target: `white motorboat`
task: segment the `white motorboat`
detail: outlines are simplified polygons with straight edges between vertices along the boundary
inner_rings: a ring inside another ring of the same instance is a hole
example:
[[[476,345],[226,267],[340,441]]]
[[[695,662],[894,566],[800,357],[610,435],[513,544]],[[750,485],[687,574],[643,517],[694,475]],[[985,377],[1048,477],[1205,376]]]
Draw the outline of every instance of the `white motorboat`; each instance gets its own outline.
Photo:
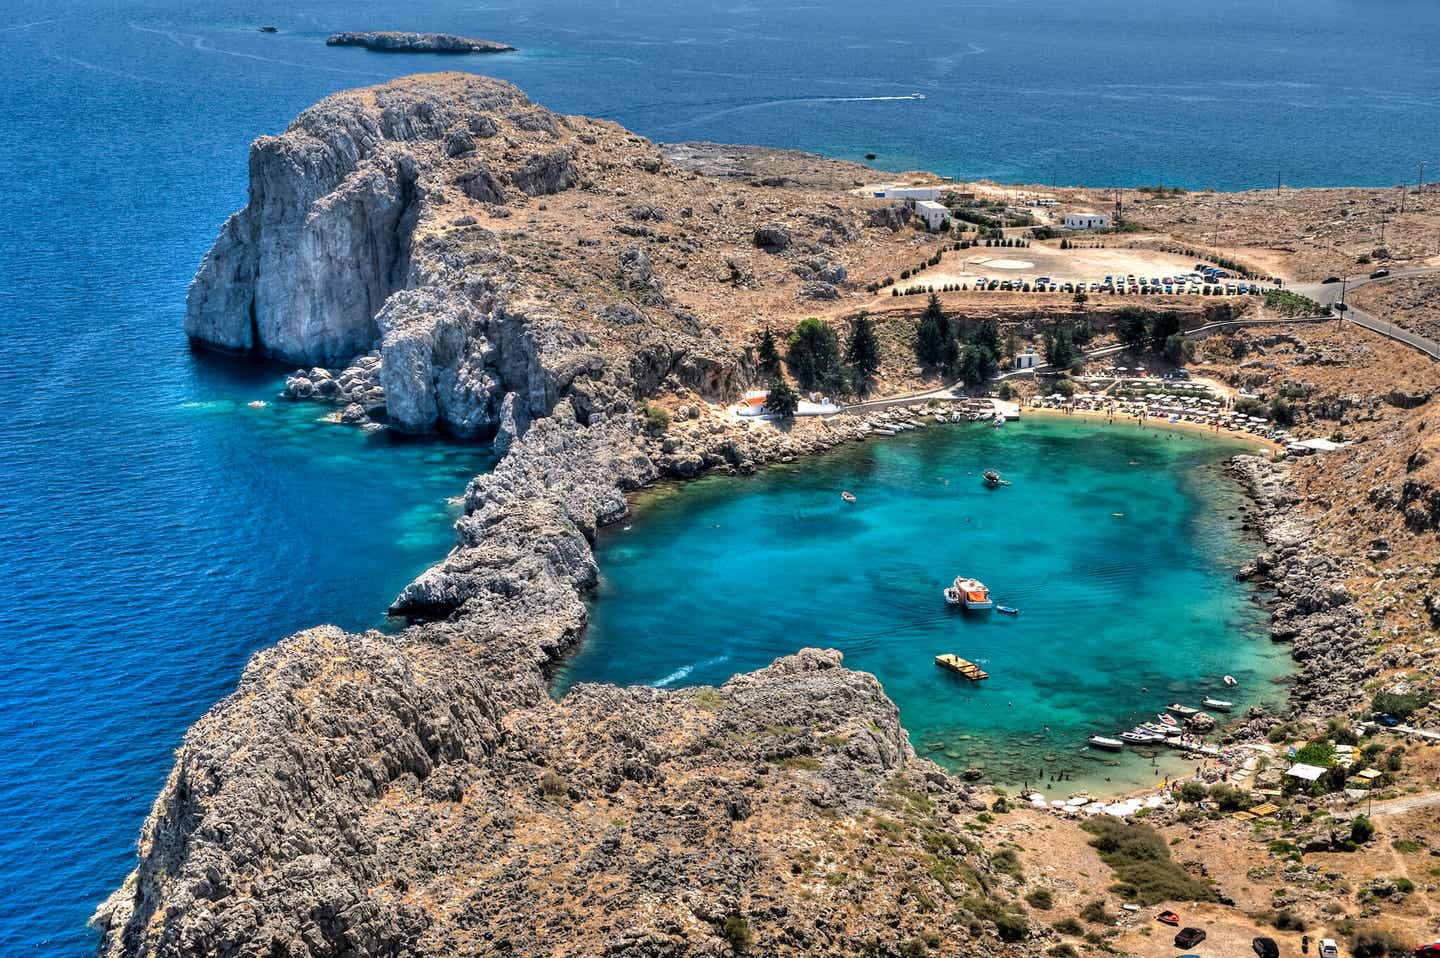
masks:
[[[1200,710],[1176,703],[1173,703],[1166,706],[1166,711],[1180,719],[1187,719],[1195,715]]]
[[[1088,743],[1093,747],[1111,751],[1122,751],[1125,743],[1118,739],[1105,737],[1099,735],[1095,735],[1088,738]]]
[[[1003,413],[996,413],[992,421],[992,428],[998,428],[1003,427],[1007,420]]]
[[[977,580],[957,577],[949,588],[944,589],[944,597],[950,605],[959,605],[968,610],[987,610],[993,608],[994,604],[986,586]]]
[[[1139,745],[1159,744],[1164,742],[1164,736],[1138,729],[1120,733],[1119,739],[1126,744]]]
[[[1234,703],[1229,701],[1220,700],[1210,697],[1203,698],[1202,704],[1207,708],[1218,711],[1227,712],[1231,711],[1234,707]]]

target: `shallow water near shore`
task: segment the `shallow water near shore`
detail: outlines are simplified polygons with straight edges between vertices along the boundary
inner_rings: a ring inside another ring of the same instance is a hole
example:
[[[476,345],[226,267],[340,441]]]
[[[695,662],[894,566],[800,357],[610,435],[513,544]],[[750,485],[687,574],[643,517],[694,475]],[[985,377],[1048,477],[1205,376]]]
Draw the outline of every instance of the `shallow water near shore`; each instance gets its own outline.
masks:
[[[804,646],[837,647],[850,667],[875,673],[897,705],[917,752],[953,769],[981,768],[987,780],[1063,794],[1084,787],[1108,795],[1155,783],[1184,762],[1095,752],[1084,745],[1089,734],[1113,735],[1179,701],[1197,706],[1207,693],[1245,706],[1284,702],[1285,688],[1271,681],[1289,670],[1288,647],[1269,642],[1266,613],[1233,571],[1257,550],[1239,528],[1245,497],[1220,468],[1225,458],[1255,446],[1207,436],[1094,422],[1035,419],[996,429],[981,424],[947,425],[846,447],[801,465],[772,467],[750,478],[716,477],[647,494],[626,522],[601,533],[596,549],[602,576],[586,641],[558,676],[557,693],[583,680],[677,686],[718,683]],[[958,574],[977,576],[1019,616],[951,610],[940,591]],[[932,659],[946,651],[980,662],[992,678],[976,685],[938,669]],[[986,468],[997,468],[1012,485],[988,490],[980,478]],[[840,500],[841,489],[857,495],[853,504]]]

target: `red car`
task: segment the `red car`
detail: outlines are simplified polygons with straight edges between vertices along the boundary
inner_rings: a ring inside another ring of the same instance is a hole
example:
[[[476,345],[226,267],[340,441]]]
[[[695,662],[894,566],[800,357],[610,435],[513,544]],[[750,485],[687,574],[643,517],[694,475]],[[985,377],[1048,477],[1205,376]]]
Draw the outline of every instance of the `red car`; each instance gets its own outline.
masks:
[[[1415,958],[1437,958],[1440,954],[1440,940],[1432,943],[1417,947],[1414,952]]]

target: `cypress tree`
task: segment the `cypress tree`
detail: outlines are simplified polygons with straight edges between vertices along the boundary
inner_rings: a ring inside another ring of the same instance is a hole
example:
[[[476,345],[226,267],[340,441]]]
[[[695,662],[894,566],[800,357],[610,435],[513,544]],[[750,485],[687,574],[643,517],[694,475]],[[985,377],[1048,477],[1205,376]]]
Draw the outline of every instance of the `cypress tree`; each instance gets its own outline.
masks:
[[[828,388],[834,386],[843,378],[840,366],[840,350],[834,331],[816,318],[807,318],[799,323],[789,339],[787,363],[798,384],[804,389]]]
[[[853,320],[846,352],[846,361],[850,367],[855,387],[862,394],[868,392],[872,381],[880,366],[879,345],[873,323],[866,312],[862,312]]]
[[[939,301],[938,297],[932,294],[922,315],[916,335],[914,347],[918,361],[922,366],[931,367],[943,365],[946,336],[948,325]]]
[[[763,374],[772,378],[778,374],[780,369],[780,356],[772,333],[768,325],[764,329],[757,353],[759,371]]]

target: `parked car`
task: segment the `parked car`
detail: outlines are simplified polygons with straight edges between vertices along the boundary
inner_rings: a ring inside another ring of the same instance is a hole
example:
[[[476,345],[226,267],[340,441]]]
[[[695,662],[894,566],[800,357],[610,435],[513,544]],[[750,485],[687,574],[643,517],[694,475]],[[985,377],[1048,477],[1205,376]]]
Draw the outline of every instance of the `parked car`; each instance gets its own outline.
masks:
[[[1252,949],[1259,958],[1279,958],[1279,951],[1278,946],[1274,939],[1266,937],[1257,937],[1252,940]]]
[[[1179,932],[1175,937],[1174,942],[1176,948],[1189,948],[1194,946],[1205,940],[1206,934],[1203,930],[1192,927],[1186,927]]]
[[[1332,284],[1341,282],[1340,277],[1331,275],[1332,276],[1328,276],[1322,280],[1322,284]]]
[[[1416,958],[1435,958],[1435,956],[1440,956],[1440,940],[1430,944],[1422,945],[1416,948],[1414,954]]]
[[[1378,723],[1388,728],[1392,728],[1400,724],[1400,720],[1392,715],[1386,714],[1378,714],[1375,719]]]
[[[1373,271],[1369,274],[1369,278],[1376,279],[1386,277],[1390,275],[1390,269],[1382,267]]]
[[[1335,941],[1329,938],[1320,940],[1318,953],[1321,958],[1339,958],[1339,950]]]

